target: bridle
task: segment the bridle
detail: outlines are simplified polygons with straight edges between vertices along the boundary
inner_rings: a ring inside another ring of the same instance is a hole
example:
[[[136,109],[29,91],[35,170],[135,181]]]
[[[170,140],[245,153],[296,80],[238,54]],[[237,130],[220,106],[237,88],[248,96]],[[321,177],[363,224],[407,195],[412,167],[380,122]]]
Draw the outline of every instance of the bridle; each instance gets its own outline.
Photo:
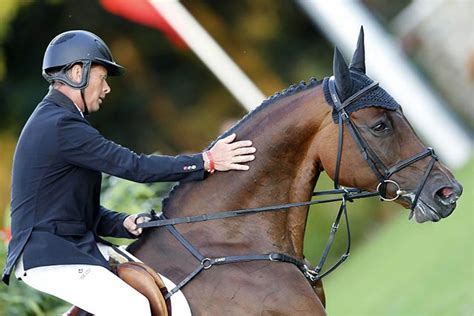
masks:
[[[409,158],[403,160],[388,168],[385,165],[370,147],[361,135],[346,110],[347,107],[363,95],[368,93],[378,87],[378,82],[375,81],[357,92],[342,102],[339,97],[337,91],[334,77],[328,78],[328,85],[331,97],[334,104],[334,109],[337,113],[339,130],[338,143],[338,148],[334,184],[335,188],[339,188],[339,174],[342,152],[344,123],[346,124],[362,155],[377,178],[379,182],[376,189],[379,194],[381,199],[385,201],[393,201],[397,199],[401,196],[407,194],[396,181],[390,179],[391,176],[414,163],[431,155],[431,159],[426,168],[422,178],[416,189],[414,197],[411,203],[410,209],[414,209],[417,203],[422,190],[434,165],[438,158],[431,147],[427,147],[421,152]],[[388,197],[386,193],[387,185],[391,184],[395,187],[396,195],[393,197]]]
[[[385,201],[393,201],[405,194],[398,183],[390,178],[395,173],[416,162],[429,156],[432,157],[419,184],[414,198],[411,205],[411,210],[415,207],[422,190],[437,158],[432,148],[427,148],[423,151],[388,168],[383,163],[363,138],[347,112],[346,107],[361,97],[379,86],[375,81],[341,102],[337,93],[334,78],[332,77],[327,80],[335,111],[338,115],[338,148],[334,184],[335,190],[313,192],[312,196],[333,195],[340,194],[340,197],[268,206],[256,208],[249,208],[230,211],[225,211],[193,216],[168,219],[163,214],[157,215],[153,210],[149,213],[138,214],[136,221],[138,228],[164,227],[196,258],[199,264],[189,275],[176,285],[165,297],[166,300],[188,283],[203,270],[207,270],[216,265],[265,260],[276,262],[284,262],[294,264],[304,275],[312,285],[333,271],[348,258],[350,253],[351,239],[349,224],[346,205],[356,199],[378,196]],[[331,228],[329,237],[317,266],[313,269],[306,259],[300,260],[286,254],[273,252],[264,254],[254,254],[235,256],[223,256],[210,258],[200,253],[174,226],[178,224],[200,222],[241,216],[267,212],[279,211],[297,207],[307,206],[337,201],[341,202],[338,212]],[[343,144],[344,123],[346,124],[361,153],[378,179],[379,183],[375,192],[368,192],[353,188],[344,188],[339,185],[339,176]],[[345,219],[347,232],[347,243],[346,250],[337,262],[324,272],[321,272],[333,243],[342,215]],[[396,186],[396,197],[390,197],[386,196],[386,189],[388,184]],[[146,218],[150,220],[138,224],[138,218]]]

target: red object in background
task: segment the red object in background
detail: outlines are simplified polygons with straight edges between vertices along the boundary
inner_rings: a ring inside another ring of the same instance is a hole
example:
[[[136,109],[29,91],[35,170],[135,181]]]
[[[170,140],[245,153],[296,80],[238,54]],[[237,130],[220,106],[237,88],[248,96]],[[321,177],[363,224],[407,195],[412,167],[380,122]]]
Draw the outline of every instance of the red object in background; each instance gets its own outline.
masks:
[[[149,2],[148,0],[100,0],[101,5],[109,12],[132,21],[136,23],[161,30],[174,45],[181,49],[187,48],[186,44],[183,40],[169,24]]]
[[[0,240],[2,240],[7,245],[11,238],[11,232],[10,227],[6,227],[1,229],[0,230]]]

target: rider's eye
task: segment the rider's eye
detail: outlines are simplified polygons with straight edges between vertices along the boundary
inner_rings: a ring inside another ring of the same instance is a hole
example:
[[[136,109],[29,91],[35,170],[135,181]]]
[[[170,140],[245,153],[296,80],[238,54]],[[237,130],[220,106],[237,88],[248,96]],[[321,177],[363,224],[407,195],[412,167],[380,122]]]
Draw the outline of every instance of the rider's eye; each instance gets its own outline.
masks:
[[[388,132],[389,130],[389,126],[384,122],[380,122],[371,128],[374,132],[379,134]]]

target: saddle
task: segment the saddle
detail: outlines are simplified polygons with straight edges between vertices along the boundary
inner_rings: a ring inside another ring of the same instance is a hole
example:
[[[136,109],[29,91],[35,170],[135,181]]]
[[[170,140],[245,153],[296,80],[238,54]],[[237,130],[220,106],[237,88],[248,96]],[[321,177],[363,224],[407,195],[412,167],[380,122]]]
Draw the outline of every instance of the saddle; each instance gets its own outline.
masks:
[[[164,297],[168,294],[167,289],[160,276],[152,269],[146,265],[140,262],[125,262],[117,265],[115,269],[116,274],[123,280],[146,297],[148,298],[150,304],[150,308],[153,316],[171,316],[171,302],[169,298],[166,301]],[[92,314],[86,312],[75,306],[68,311],[67,315],[72,316],[87,316]]]
[[[123,280],[146,297],[147,297],[150,303],[151,311],[153,316],[171,316],[171,303],[170,299],[165,300],[165,296],[169,293],[161,277],[152,269],[146,265],[140,262],[128,262],[117,265],[117,275]]]

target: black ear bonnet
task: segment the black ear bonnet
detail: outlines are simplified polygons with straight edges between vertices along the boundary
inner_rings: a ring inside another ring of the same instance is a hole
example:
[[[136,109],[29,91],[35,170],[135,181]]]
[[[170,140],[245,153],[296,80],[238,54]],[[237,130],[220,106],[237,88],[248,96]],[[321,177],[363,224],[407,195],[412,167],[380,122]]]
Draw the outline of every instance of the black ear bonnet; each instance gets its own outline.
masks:
[[[356,48],[349,67],[341,53],[336,47],[334,51],[333,68],[333,74],[337,95],[341,103],[374,82],[366,74],[365,57],[364,30],[361,25]],[[373,106],[384,108],[390,110],[396,110],[401,106],[384,90],[378,86],[360,96],[344,108],[347,114],[349,114],[363,108]],[[338,113],[335,109],[336,107],[330,93],[329,84],[329,78],[325,78],[323,84],[324,93],[326,100],[333,108],[333,118],[334,122],[338,122]]]
[[[384,108],[390,110],[397,110],[400,106],[391,95],[386,92],[383,88],[379,87],[373,89],[360,97],[355,101],[346,107],[346,112],[349,114],[360,109],[373,106]],[[350,70],[352,85],[352,94],[353,94],[374,82],[368,77],[366,75],[354,70]],[[324,78],[323,85],[324,93],[326,101],[333,107],[333,112],[332,114],[334,122],[338,123],[338,114],[334,109],[335,106],[330,94],[328,82],[330,78]],[[342,103],[344,101],[338,93]]]

